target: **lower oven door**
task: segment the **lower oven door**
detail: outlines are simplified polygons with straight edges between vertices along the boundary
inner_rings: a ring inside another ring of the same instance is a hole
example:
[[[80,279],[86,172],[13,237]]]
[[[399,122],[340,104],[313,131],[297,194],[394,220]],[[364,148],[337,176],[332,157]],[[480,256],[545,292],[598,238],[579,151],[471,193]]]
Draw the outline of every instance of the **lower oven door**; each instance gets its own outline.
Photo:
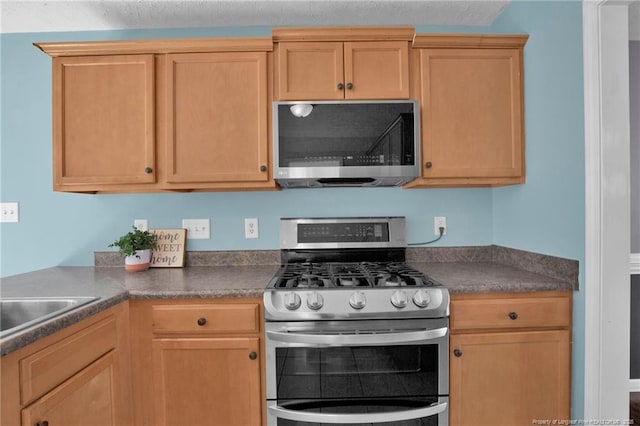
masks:
[[[348,425],[357,424],[411,426],[424,425],[443,426],[448,424],[448,318],[439,319],[387,321],[383,320],[353,321],[275,322],[266,324],[267,404],[269,426],[287,426]]]

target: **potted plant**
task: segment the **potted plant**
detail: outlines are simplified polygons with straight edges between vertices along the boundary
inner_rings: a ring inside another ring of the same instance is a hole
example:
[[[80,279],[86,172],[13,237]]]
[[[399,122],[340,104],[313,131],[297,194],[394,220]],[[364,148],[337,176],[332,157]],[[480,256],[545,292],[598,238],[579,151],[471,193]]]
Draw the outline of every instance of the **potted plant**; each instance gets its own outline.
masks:
[[[151,252],[157,245],[157,235],[148,231],[143,231],[133,227],[133,230],[124,235],[109,245],[109,247],[118,247],[119,253],[125,257],[125,269],[128,271],[139,271],[149,269],[151,257]]]

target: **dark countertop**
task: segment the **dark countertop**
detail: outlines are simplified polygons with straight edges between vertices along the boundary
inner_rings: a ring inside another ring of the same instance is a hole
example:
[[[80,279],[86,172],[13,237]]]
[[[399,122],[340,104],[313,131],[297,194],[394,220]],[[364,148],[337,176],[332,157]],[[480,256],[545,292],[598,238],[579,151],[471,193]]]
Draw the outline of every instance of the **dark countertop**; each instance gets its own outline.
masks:
[[[261,297],[265,287],[279,268],[278,257],[272,250],[256,254],[255,252],[207,254],[193,252],[185,268],[154,268],[140,272],[126,272],[122,266],[74,267],[56,267],[0,279],[1,297],[48,297],[99,296],[99,300],[0,340],[0,355],[5,355],[125,300],[145,298],[206,298]],[[495,246],[488,247],[412,249],[406,254],[408,264],[443,284],[451,293],[512,292],[558,290],[577,290],[577,261],[536,254]],[[223,264],[240,259],[240,265]],[[103,257],[96,261],[97,266],[106,261]],[[215,266],[195,266],[208,262]],[[252,260],[263,264],[249,264]]]
[[[571,291],[575,289],[571,283],[537,273],[527,271],[511,266],[489,263],[474,263],[454,262],[442,263],[420,262],[412,262],[410,265],[447,287],[451,294],[462,293],[520,292],[545,291]]]
[[[1,279],[1,298],[38,297],[97,296],[101,299],[6,337],[0,340],[0,355],[4,355],[128,299],[145,298],[217,298],[240,297],[261,297],[265,286],[278,269],[279,265],[201,266],[165,269],[158,268],[140,272],[126,272],[123,267],[56,267],[18,275]]]

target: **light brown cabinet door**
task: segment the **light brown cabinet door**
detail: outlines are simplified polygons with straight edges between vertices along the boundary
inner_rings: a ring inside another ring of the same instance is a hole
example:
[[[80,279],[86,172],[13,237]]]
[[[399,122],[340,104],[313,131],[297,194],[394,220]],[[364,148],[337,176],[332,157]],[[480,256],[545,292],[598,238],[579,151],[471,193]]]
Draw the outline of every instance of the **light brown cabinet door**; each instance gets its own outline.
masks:
[[[268,125],[267,52],[226,52],[219,53],[175,54],[167,55],[166,83],[167,103],[165,122],[167,130],[167,182],[172,183],[261,182],[268,181]]]
[[[480,183],[520,183],[524,181],[523,102],[520,49],[422,49],[419,53],[421,117],[423,172],[423,178],[459,178],[476,179]]]
[[[283,42],[278,44],[278,83],[280,100],[335,100],[344,98],[344,71],[343,42]]]
[[[280,100],[399,99],[409,99],[408,42],[396,41],[374,42],[281,42],[278,46],[278,83]]]
[[[520,426],[531,425],[534,419],[570,419],[570,330],[555,331],[539,331],[450,335],[450,425],[455,426]],[[455,351],[461,351],[458,357]]]
[[[408,43],[401,41],[387,41],[385,42],[344,42],[345,68],[345,99],[409,99],[409,74]]]
[[[115,426],[122,423],[116,410],[117,405],[119,384],[119,373],[117,359],[113,350],[96,361],[29,406],[22,410],[22,426],[33,426],[47,421],[49,425],[82,426],[86,425],[97,426]]]
[[[53,122],[54,156],[54,190],[65,190],[75,185],[74,189],[87,191],[105,189],[111,184],[153,183],[155,179],[155,169],[154,59],[153,55],[115,55],[111,56],[61,57],[53,59]]]
[[[154,424],[159,426],[206,425],[218,424],[228,426],[260,426],[262,406],[260,378],[260,347],[258,338],[244,337],[242,338],[179,338],[153,339],[152,344],[155,419]]]

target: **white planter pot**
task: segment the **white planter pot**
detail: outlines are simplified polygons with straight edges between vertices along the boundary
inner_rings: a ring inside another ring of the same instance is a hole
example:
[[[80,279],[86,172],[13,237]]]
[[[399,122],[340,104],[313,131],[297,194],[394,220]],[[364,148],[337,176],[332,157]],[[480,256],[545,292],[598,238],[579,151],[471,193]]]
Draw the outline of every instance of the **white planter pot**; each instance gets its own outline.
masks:
[[[128,271],[139,271],[146,270],[150,267],[151,253],[150,248],[145,250],[140,250],[136,251],[134,255],[125,257],[125,269]]]

